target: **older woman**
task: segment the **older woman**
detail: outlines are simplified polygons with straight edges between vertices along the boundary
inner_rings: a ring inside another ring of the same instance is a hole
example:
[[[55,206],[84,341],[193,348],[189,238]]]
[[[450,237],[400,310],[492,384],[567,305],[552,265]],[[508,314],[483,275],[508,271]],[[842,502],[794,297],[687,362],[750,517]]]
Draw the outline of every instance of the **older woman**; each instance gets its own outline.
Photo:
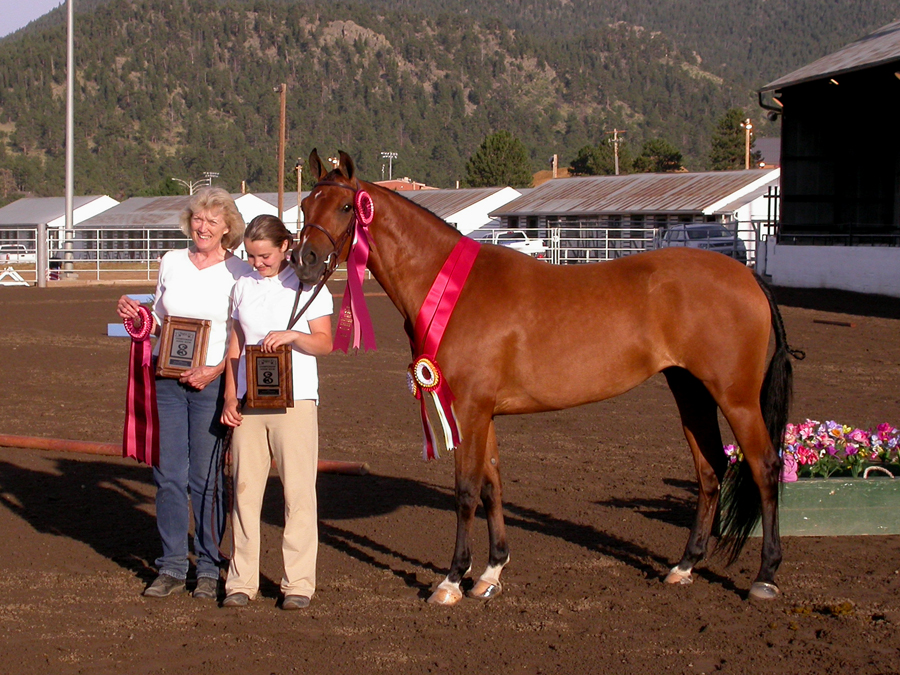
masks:
[[[229,193],[219,188],[204,188],[194,195],[181,217],[181,228],[192,242],[189,248],[170,251],[161,260],[154,306],[155,334],[165,315],[210,320],[206,363],[183,373],[178,379],[158,378],[156,383],[157,405],[160,427],[160,466],[154,467],[157,519],[163,553],[155,562],[159,575],[142,593],[149,597],[163,597],[186,590],[190,514],[193,510],[197,584],[193,592],[194,598],[215,599],[218,592],[221,568],[225,562],[219,551],[226,515],[220,476],[221,442],[225,430],[219,423],[222,407],[226,342],[231,329],[232,293],[236,280],[252,271],[248,264],[230,253],[241,241],[245,225]],[[139,321],[138,302],[123,295],[116,308],[120,317]]]

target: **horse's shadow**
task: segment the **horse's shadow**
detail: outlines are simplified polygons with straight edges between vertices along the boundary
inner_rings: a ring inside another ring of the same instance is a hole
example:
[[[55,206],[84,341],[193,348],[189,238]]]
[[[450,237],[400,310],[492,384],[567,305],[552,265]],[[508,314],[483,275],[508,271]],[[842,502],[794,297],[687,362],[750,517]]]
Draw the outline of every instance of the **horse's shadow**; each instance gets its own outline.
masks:
[[[146,466],[62,458],[54,460],[47,470],[30,469],[10,462],[0,462],[0,503],[38,530],[79,541],[146,582],[154,577],[153,561],[159,553],[159,539],[153,514],[152,475]],[[443,568],[337,523],[383,516],[408,505],[455,513],[455,503],[452,489],[406,478],[371,474],[364,477],[327,474],[318,476],[320,543],[371,566],[387,571],[424,596],[430,589],[408,570],[410,566],[441,576],[447,571]],[[671,562],[658,553],[591,525],[576,523],[509,501],[505,505],[507,526],[559,539],[622,562],[651,578]],[[648,516],[681,526],[692,509],[681,498],[665,498],[660,500],[603,502],[606,507],[636,509]],[[270,477],[263,505],[262,522],[283,527],[284,505],[278,477]],[[260,589],[264,595],[277,595],[278,583],[263,577]],[[726,587],[732,587],[730,580],[704,570],[697,572]],[[447,531],[447,547],[452,544],[453,532]]]

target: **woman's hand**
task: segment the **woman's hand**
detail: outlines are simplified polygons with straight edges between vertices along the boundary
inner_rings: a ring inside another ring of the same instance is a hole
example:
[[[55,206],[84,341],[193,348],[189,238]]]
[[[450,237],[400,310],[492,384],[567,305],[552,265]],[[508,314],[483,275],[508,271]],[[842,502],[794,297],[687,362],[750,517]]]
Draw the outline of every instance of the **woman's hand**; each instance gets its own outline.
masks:
[[[180,382],[188,385],[199,391],[204,389],[208,385],[219,377],[222,373],[224,369],[220,366],[201,366],[184,371],[179,378]]]
[[[288,330],[282,331],[270,331],[262,341],[263,352],[272,352],[279,347],[286,344],[293,344],[297,339],[300,334],[298,331]]]
[[[137,300],[130,298],[126,294],[119,298],[117,305],[117,313],[122,320],[131,319],[135,328],[139,329],[142,324],[138,310],[141,305]]]
[[[238,399],[233,397],[227,397],[224,402],[223,412],[221,416],[221,423],[230,427],[235,427],[240,426],[242,419],[242,415],[240,411],[240,405]]]

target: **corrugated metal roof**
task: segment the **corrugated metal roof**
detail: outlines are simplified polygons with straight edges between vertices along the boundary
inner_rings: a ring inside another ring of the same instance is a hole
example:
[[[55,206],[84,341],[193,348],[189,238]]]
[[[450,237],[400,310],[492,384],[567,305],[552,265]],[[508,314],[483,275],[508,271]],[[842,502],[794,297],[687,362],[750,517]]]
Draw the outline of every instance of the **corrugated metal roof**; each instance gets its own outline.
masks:
[[[0,225],[19,225],[31,227],[50,222],[65,215],[65,197],[45,197],[43,198],[23,198],[0,208]],[[100,196],[75,196],[73,200],[73,208],[78,209],[102,197]]]
[[[147,197],[133,197],[99,214],[80,223],[77,228],[124,229],[177,229],[179,225],[179,215],[188,206],[191,196],[179,196]]]
[[[852,43],[839,50],[776,80],[764,86],[760,91],[770,91],[802,83],[831,77],[900,60],[900,21],[895,21]]]
[[[779,170],[750,170],[695,173],[652,174],[636,174],[621,176],[598,176],[550,180],[529,193],[492,212],[490,216],[567,215],[575,216],[632,213],[657,213],[684,214],[703,213],[710,207],[736,193],[741,193],[757,183],[777,180]]]
[[[477,188],[434,190],[402,191],[398,193],[430,211],[439,217],[445,219],[481,201],[506,188],[498,187]]]
[[[296,191],[285,191],[283,194],[283,209],[286,211],[297,206],[297,195]],[[257,197],[275,207],[277,207],[278,199],[278,192],[273,192],[267,193],[253,192],[246,194],[251,194]],[[308,191],[301,192],[301,199],[308,195]]]

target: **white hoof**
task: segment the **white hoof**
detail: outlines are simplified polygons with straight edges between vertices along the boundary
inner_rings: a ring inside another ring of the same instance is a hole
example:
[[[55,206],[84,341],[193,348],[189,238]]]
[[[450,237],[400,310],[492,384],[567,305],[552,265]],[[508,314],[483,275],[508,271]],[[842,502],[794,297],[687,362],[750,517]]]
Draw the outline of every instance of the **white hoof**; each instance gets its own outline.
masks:
[[[452,606],[456,604],[462,599],[463,595],[458,583],[451,582],[445,579],[426,601],[430,604],[435,604],[447,606]]]
[[[665,579],[665,584],[670,584],[687,585],[691,584],[693,580],[690,569],[683,570],[677,566],[671,569]]]
[[[500,594],[502,590],[502,585],[499,581],[491,582],[483,579],[479,579],[472,588],[465,594],[470,598],[485,600],[489,600]]]

